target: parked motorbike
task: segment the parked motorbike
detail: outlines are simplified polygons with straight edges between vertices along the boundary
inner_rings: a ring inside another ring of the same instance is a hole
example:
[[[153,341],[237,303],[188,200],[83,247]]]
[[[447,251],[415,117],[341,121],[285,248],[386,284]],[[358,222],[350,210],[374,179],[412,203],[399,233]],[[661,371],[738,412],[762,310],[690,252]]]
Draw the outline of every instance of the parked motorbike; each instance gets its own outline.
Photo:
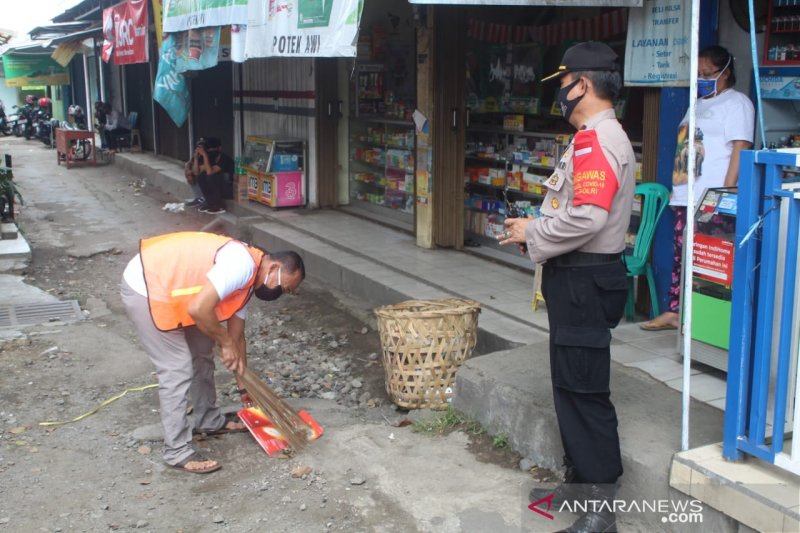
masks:
[[[0,134],[5,136],[11,134],[11,127],[7,116],[5,112],[5,108],[3,103],[0,99]]]
[[[9,126],[10,124],[11,133],[17,137],[21,137],[24,133],[27,123],[27,119],[20,108],[16,105],[12,106],[15,111],[8,117]]]

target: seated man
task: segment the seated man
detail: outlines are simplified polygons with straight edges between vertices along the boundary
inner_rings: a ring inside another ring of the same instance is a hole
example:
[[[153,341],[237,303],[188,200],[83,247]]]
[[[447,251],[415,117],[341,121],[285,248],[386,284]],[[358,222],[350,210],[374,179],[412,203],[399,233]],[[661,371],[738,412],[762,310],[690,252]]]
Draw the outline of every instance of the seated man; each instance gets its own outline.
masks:
[[[200,173],[200,165],[199,156],[196,148],[190,160],[185,163],[184,168],[184,175],[187,182],[190,186],[194,195],[192,199],[189,199],[184,202],[186,207],[204,207],[205,200],[197,178]],[[195,146],[205,145],[205,139],[200,138]]]
[[[203,143],[199,142],[195,149],[195,157],[193,157],[193,173],[205,199],[205,204],[198,209],[203,213],[216,214],[225,213],[224,199],[232,199],[232,182],[234,170],[234,162],[230,157],[222,153],[221,141],[217,138],[209,138]]]
[[[103,103],[103,109],[106,117],[105,134],[106,145],[113,153],[117,148],[117,138],[121,135],[130,133],[130,125],[127,119],[121,112],[114,108],[109,103]]]

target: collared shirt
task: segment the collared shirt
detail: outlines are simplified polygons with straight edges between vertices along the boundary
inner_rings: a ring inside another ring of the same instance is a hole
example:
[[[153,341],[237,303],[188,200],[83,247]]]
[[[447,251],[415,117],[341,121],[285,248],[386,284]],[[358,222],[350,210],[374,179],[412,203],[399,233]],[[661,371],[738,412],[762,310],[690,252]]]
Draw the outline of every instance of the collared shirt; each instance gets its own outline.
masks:
[[[614,253],[623,251],[625,247],[625,234],[629,226],[635,185],[635,157],[629,138],[616,118],[613,107],[596,114],[589,119],[581,131],[593,130],[604,157],[603,165],[616,177],[616,183],[606,181],[607,191],[613,191],[613,196],[606,197],[608,208],[590,203],[575,204],[575,180],[573,166],[576,150],[574,143],[569,146],[549,179],[544,182],[547,192],[540,210],[541,217],[531,220],[526,227],[525,234],[530,257],[536,263],[574,251],[598,253]],[[586,149],[578,147],[578,155]],[[592,190],[584,185],[585,190]]]

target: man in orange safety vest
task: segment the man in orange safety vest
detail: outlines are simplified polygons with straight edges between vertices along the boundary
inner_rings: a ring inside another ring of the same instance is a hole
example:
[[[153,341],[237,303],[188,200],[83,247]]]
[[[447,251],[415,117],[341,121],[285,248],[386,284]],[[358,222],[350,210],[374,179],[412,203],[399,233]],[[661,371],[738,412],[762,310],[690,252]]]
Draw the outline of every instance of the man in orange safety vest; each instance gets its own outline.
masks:
[[[204,232],[177,232],[144,239],[140,243],[140,251],[128,264],[123,275],[121,294],[126,311],[136,328],[143,346],[157,370],[162,424],[164,435],[164,460],[170,466],[190,473],[210,473],[222,467],[218,462],[201,456],[192,446],[192,433],[219,434],[245,430],[244,425],[233,416],[225,416],[216,404],[213,349],[217,344],[221,362],[238,377],[247,365],[245,331],[247,305],[252,295],[268,301],[297,290],[305,276],[303,260],[293,251],[268,253],[229,237]],[[187,412],[189,398],[193,409],[193,425],[189,420]],[[245,391],[240,388],[243,404],[249,401]]]

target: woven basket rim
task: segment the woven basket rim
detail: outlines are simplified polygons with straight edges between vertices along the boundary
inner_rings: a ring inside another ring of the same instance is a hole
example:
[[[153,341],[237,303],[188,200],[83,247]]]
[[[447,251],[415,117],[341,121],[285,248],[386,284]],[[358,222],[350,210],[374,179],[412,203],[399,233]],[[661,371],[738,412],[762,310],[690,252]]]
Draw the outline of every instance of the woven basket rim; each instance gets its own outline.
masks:
[[[444,315],[456,315],[460,314],[480,312],[481,310],[479,302],[473,300],[456,298],[449,299],[429,300],[409,300],[395,304],[387,305],[376,308],[374,312],[377,316],[389,318],[400,317],[432,317]]]

